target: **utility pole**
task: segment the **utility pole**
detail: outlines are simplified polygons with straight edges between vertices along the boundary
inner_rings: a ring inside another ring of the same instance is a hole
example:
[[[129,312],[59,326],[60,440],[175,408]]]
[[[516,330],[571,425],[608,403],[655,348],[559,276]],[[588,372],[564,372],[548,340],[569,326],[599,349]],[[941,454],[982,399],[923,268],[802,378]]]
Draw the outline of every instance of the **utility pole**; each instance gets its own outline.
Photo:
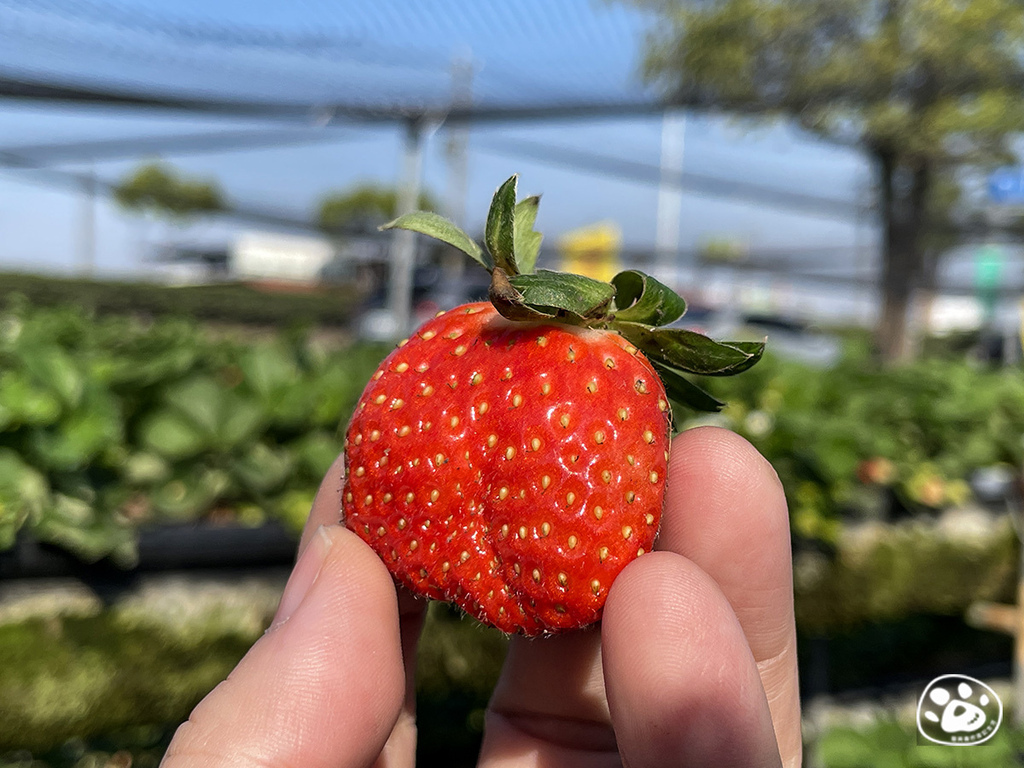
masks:
[[[410,331],[412,315],[412,297],[416,244],[414,231],[395,229],[392,238],[389,295],[389,309],[396,323],[397,332],[403,337]],[[402,170],[397,202],[397,212],[399,216],[416,210],[421,190],[423,151],[426,137],[425,118],[413,117],[406,122]]]
[[[468,179],[468,150],[469,128],[468,123],[457,123],[446,126],[447,141],[445,148],[448,170],[445,210],[447,217],[460,227],[465,229],[466,202]],[[466,109],[472,104],[472,84],[474,72],[471,56],[463,56],[453,60],[451,71],[452,81],[451,105],[453,109]],[[460,283],[464,271],[465,256],[455,248],[445,247],[442,267],[444,278],[451,287]]]
[[[685,156],[685,142],[686,116],[683,110],[676,108],[667,110],[663,113],[662,124],[660,179],[658,191],[655,245],[656,255],[656,277],[671,286],[677,283],[682,197],[681,183]]]

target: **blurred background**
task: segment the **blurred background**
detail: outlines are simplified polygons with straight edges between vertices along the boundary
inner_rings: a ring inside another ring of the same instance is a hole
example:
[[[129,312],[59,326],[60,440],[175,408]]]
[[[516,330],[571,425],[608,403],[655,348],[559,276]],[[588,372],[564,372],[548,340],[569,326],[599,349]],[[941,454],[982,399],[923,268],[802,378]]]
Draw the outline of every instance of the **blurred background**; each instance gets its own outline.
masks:
[[[790,503],[808,767],[1024,765],[1024,700],[1024,614],[1017,615],[1024,424],[1021,324],[1024,169],[1017,164],[1024,121],[1024,8],[1005,0],[724,0],[709,2],[560,0],[306,1],[0,0],[0,767],[156,766],[174,728],[262,633],[275,607],[317,484],[341,448],[342,429],[365,382],[398,337],[435,312],[486,295],[487,274],[452,250],[376,227],[416,206],[442,212],[477,236],[495,186],[519,172],[521,195],[541,193],[542,267],[606,276],[637,266],[676,288],[691,305],[681,324],[720,337],[769,338],[767,359],[738,379],[700,382],[730,406],[712,418],[679,411],[678,424],[720,423],[748,437],[777,467]],[[472,766],[506,638],[435,604],[420,648],[421,765]],[[1006,723],[988,744],[968,749],[916,746],[915,704],[929,678],[957,672],[987,681],[1006,702]]]

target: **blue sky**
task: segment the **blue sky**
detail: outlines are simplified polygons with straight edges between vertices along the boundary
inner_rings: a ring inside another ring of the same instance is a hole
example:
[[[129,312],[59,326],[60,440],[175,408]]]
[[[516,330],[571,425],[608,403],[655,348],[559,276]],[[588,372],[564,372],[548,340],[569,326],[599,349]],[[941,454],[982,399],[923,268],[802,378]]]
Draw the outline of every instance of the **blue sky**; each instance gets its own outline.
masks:
[[[470,56],[476,69],[474,94],[479,103],[558,103],[562,100],[636,99],[645,93],[638,72],[640,35],[646,20],[623,6],[586,0],[500,2],[463,0],[346,2],[199,2],[195,0],[41,0],[31,3],[0,0],[0,72],[102,83],[129,89],[151,87],[216,95],[394,104],[445,98],[452,58]],[[539,225],[551,237],[572,228],[608,218],[619,222],[628,246],[647,247],[654,241],[657,188],[495,151],[504,141],[525,140],[653,164],[658,163],[661,131],[658,118],[627,119],[473,126],[470,136],[467,227],[479,228],[493,188],[513,172],[520,172],[522,193],[544,193]],[[231,199],[308,215],[322,194],[368,180],[389,183],[398,179],[402,136],[396,127],[337,128],[343,140],[329,144],[207,155],[164,157],[186,172],[218,179]],[[687,121],[685,169],[690,172],[836,199],[854,200],[870,182],[870,169],[856,151],[830,146],[782,125],[756,127],[723,117],[691,116]],[[685,249],[712,237],[732,236],[758,249],[850,246],[874,242],[869,222],[793,212],[771,206],[688,193],[684,195],[680,243]],[[0,171],[0,269],[66,271],[75,268],[80,202],[78,195],[32,183],[31,173]],[[257,124],[165,114],[33,106],[0,100],[0,149],[27,144],[240,128]],[[140,240],[164,235],[102,202],[97,223],[97,264],[103,273],[138,274]],[[427,144],[424,185],[442,195],[447,186],[443,129]],[[227,239],[231,228],[205,221],[173,235],[186,241]],[[100,177],[115,180],[141,159],[93,165]]]

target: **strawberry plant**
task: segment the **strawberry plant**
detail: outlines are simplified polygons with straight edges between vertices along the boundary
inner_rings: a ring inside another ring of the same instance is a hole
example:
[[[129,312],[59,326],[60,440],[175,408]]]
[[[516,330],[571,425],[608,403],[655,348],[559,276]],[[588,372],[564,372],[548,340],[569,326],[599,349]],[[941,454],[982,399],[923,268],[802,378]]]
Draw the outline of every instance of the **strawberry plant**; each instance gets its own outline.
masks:
[[[899,369],[879,369],[864,350],[852,345],[834,368],[817,369],[769,356],[745,377],[703,381],[716,397],[729,400],[730,406],[721,416],[724,423],[749,439],[775,466],[787,491],[794,531],[800,537],[835,541],[844,516],[876,515],[878,491],[884,491],[900,508],[920,512],[962,504],[971,496],[966,482],[974,470],[1000,464],[1019,469],[1024,463],[1024,380],[1018,367],[987,371],[962,360],[924,359]]]
[[[424,324],[380,365],[361,397],[346,435],[346,480],[343,502],[346,524],[376,550],[398,580],[418,594],[453,602],[471,615],[506,632],[533,634],[576,628],[597,621],[614,578],[631,561],[652,548],[661,518],[671,427],[670,398],[699,409],[717,411],[722,405],[683,374],[730,375],[751,367],[764,352],[761,342],[718,343],[692,331],[662,327],[684,315],[686,303],[666,286],[637,271],[621,272],[609,284],[576,275],[534,269],[542,236],[534,230],[539,198],[516,199],[515,175],[496,190],[486,222],[484,249],[443,217],[418,211],[388,224],[433,236],[467,253],[491,273],[490,301],[460,306]]]
[[[0,316],[0,551],[11,547],[22,529],[41,541],[58,545],[89,561],[108,556],[127,566],[134,558],[136,534],[141,526],[206,518],[252,524],[278,517],[294,530],[301,528],[320,479],[341,450],[339,427],[347,418],[366,379],[383,356],[383,349],[358,345],[340,353],[317,349],[297,338],[247,344],[210,338],[193,322],[165,319],[149,325],[130,318],[98,318],[75,308],[41,309],[14,301]]]

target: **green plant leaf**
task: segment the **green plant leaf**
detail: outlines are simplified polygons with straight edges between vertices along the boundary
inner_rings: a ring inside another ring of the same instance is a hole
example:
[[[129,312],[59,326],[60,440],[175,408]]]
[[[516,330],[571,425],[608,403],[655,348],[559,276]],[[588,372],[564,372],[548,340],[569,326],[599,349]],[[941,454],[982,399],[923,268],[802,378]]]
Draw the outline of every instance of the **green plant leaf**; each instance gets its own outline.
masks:
[[[5,371],[0,376],[0,431],[12,425],[44,426],[57,422],[61,415],[62,406],[56,394],[39,387],[22,371]]]
[[[74,408],[80,401],[85,383],[85,378],[74,360],[63,350],[56,346],[45,346],[40,348],[28,348],[23,351],[22,358],[25,367],[39,385],[55,393],[67,408]]]
[[[299,469],[315,482],[324,477],[343,448],[343,442],[324,431],[316,431],[304,435],[287,446],[289,452],[295,456]]]
[[[274,399],[284,390],[299,380],[300,376],[292,354],[281,344],[262,344],[252,348],[246,352],[239,363],[247,384],[263,399]]]
[[[183,520],[192,519],[209,509],[230,485],[230,480],[223,470],[206,469],[201,466],[195,466],[188,471],[171,480],[155,490],[151,496],[154,508],[162,515],[174,519]]]
[[[80,558],[88,562],[93,562],[117,550],[125,552],[130,560],[134,554],[135,531],[126,521],[117,516],[97,510],[89,500],[63,493],[54,493],[50,504],[32,530],[39,539],[72,551]]]
[[[753,366],[762,356],[765,342],[739,342],[719,343],[697,332],[675,328],[653,329],[637,323],[615,322],[614,328],[653,360],[690,373],[715,376],[726,376],[739,373]]]
[[[535,195],[523,199],[515,205],[514,214],[514,253],[520,272],[526,274],[534,272],[543,236],[540,232],[536,232],[534,228],[541,196]]]
[[[224,409],[224,390],[212,377],[200,375],[191,378],[172,387],[167,394],[167,402],[188,418],[209,437],[216,437]]]
[[[140,486],[152,485],[164,481],[170,476],[171,470],[169,463],[155,453],[140,451],[130,455],[123,463],[123,477],[128,484]]]
[[[510,283],[523,295],[523,302],[530,307],[544,313],[554,315],[567,313],[571,318],[584,319],[600,313],[609,306],[615,291],[610,284],[579,275],[543,270],[533,274],[520,274],[511,278]]]
[[[15,536],[24,523],[30,519],[37,519],[50,506],[51,500],[50,486],[45,476],[37,470],[24,462],[18,453],[8,448],[0,448],[0,551],[13,545]]]
[[[49,469],[70,470],[82,468],[111,445],[119,445],[123,438],[123,424],[115,402],[100,391],[88,394],[81,407],[64,419],[55,428],[33,431],[29,444]]]
[[[243,485],[258,494],[270,492],[284,483],[294,467],[294,459],[286,451],[273,449],[262,443],[256,443],[238,460],[232,464],[233,474]]]
[[[489,270],[493,267],[487,256],[476,242],[465,232],[451,221],[435,213],[422,211],[416,211],[404,215],[380,227],[381,231],[395,228],[410,230],[432,237],[448,244],[465,253]]]
[[[485,243],[495,266],[502,268],[510,277],[519,274],[520,270],[516,262],[515,247],[515,218],[517,175],[513,175],[496,190],[488,212],[485,230]]]
[[[301,428],[316,405],[311,395],[309,384],[304,382],[293,352],[281,344],[268,344],[254,347],[241,359],[240,366],[245,376],[245,385],[256,394],[264,412],[271,422],[279,425]]]
[[[209,448],[209,438],[188,421],[176,413],[165,411],[152,415],[143,425],[141,431],[142,443],[156,454],[167,459],[174,461],[194,456]]]
[[[686,310],[686,301],[669,288],[650,276],[635,270],[628,270],[618,274],[611,280],[616,289],[615,300],[616,307],[615,316],[618,320],[656,326],[666,325],[682,317]]]
[[[266,415],[264,410],[256,400],[250,398],[236,397],[229,401],[222,421],[219,426],[217,439],[223,450],[230,450],[242,446],[255,438],[262,430],[266,422]]]
[[[713,412],[719,412],[726,404],[718,400],[683,376],[681,372],[653,360],[652,364],[665,386],[667,393],[672,400],[700,411]]]

